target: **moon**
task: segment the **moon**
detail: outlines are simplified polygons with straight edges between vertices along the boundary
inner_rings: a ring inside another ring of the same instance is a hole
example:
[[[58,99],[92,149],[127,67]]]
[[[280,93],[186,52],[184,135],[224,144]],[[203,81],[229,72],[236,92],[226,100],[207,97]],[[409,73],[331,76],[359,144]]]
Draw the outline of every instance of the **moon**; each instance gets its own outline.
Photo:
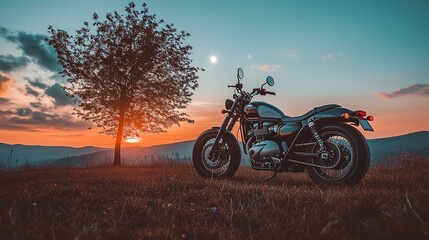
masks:
[[[217,61],[217,60],[216,56],[212,56],[210,59],[210,60],[212,63],[216,63]]]

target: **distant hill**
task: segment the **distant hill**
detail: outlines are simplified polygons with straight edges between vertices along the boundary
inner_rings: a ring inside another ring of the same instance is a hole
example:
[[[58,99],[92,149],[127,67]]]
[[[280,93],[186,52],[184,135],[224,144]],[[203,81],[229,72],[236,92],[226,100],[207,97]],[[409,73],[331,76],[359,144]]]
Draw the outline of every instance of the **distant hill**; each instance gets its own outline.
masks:
[[[183,162],[191,162],[192,150],[195,140],[187,141],[169,144],[151,146],[149,147],[127,147],[121,149],[121,160],[124,165],[151,164],[168,161]],[[81,156],[69,157],[56,160],[54,164],[62,167],[75,166],[97,165],[101,164],[112,163],[114,150],[111,149],[88,154]]]
[[[50,146],[28,145],[24,145],[18,144],[12,145],[0,143],[0,164],[5,164],[14,167],[26,164],[27,163],[30,165],[38,165],[43,164],[47,161],[49,163],[60,158],[71,156],[77,156],[96,152],[101,151],[107,148],[101,148],[89,146],[85,147],[78,148],[62,146]]]
[[[367,140],[369,145],[371,153],[371,159],[372,163],[385,163],[386,159],[391,157],[398,156],[403,152],[426,156],[429,155],[429,131],[422,131],[420,132],[416,132],[403,135],[385,138]]]
[[[12,148],[12,162],[11,166],[15,167],[15,160],[18,159],[18,166],[25,164],[27,159],[31,165],[40,165],[46,162],[52,165],[63,167],[74,167],[104,164],[109,164],[113,162],[113,149],[92,147],[75,148],[71,147],[26,146],[24,145],[10,145],[0,143],[0,164],[4,163],[10,159],[10,155]],[[393,137],[367,140],[371,151],[371,162],[377,164],[384,164],[387,159],[398,156],[403,152],[411,153],[425,156],[429,155],[429,131],[422,131]],[[152,164],[162,162],[191,162],[192,150],[195,140],[169,144],[159,145],[148,147],[134,147],[122,148],[121,154],[123,165],[146,164]],[[244,155],[243,153],[242,164],[248,165]]]

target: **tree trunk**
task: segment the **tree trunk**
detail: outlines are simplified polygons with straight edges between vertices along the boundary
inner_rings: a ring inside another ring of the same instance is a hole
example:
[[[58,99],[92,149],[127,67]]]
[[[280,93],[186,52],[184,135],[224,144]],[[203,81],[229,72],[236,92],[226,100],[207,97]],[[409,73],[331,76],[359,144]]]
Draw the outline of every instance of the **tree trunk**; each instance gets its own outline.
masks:
[[[120,111],[120,115],[119,119],[118,128],[116,139],[114,157],[114,161],[113,166],[117,167],[121,166],[121,159],[120,155],[121,147],[121,143],[123,135],[124,122],[125,114],[125,109],[121,108]]]

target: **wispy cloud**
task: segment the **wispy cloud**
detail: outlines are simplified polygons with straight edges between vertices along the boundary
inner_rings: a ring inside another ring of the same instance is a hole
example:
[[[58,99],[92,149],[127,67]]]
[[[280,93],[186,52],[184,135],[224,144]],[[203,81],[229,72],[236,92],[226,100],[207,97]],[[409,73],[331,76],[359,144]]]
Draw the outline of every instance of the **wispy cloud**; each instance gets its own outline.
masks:
[[[373,94],[377,95],[382,98],[388,100],[392,98],[403,96],[418,97],[429,97],[429,83],[425,83],[423,84],[416,84],[406,87],[398,89],[396,91],[388,93],[382,92],[376,92]]]
[[[290,59],[296,59],[298,55],[298,51],[296,50],[292,50],[288,55],[287,53],[287,58]]]
[[[9,77],[5,75],[0,74],[0,95],[3,95],[7,93],[9,88],[9,86],[12,82],[12,79]]]
[[[266,65],[255,64],[251,65],[251,68],[254,69],[258,69],[263,71],[272,72],[276,69],[278,69],[282,67],[281,65]]]
[[[320,56],[320,59],[324,61],[330,61],[338,59],[333,55],[334,54],[329,53],[328,54]]]
[[[292,60],[296,59],[299,55],[299,51],[297,50],[289,50],[291,51],[281,52],[280,51],[279,55],[285,57],[290,60]]]
[[[250,59],[253,57],[249,54],[247,54],[247,58]]]

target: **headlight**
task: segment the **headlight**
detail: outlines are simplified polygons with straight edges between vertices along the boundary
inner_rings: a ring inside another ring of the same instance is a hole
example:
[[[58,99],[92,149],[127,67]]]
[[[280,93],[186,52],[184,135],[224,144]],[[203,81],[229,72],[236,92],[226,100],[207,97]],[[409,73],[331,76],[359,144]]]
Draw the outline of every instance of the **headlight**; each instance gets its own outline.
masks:
[[[232,100],[228,99],[225,101],[225,108],[228,110],[230,110],[234,102]]]

